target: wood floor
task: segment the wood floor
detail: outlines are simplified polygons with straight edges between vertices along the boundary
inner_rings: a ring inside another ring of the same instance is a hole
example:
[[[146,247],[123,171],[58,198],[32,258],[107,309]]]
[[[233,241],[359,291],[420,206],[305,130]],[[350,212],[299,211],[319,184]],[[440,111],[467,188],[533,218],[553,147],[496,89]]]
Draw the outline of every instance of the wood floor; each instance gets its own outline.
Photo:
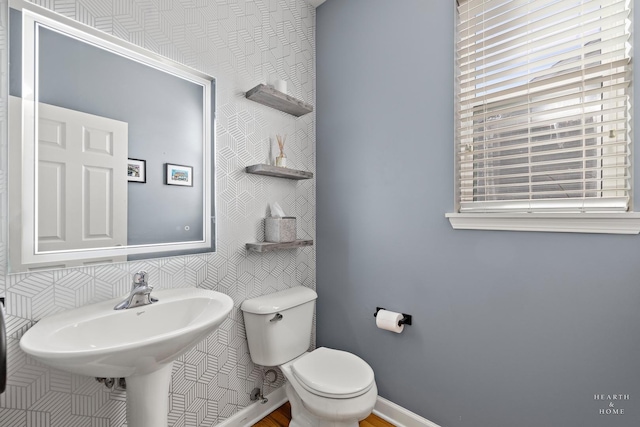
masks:
[[[291,408],[289,402],[286,403],[254,425],[253,427],[288,427],[291,416]],[[359,423],[360,427],[395,427],[394,425],[380,418],[373,414],[368,417]]]

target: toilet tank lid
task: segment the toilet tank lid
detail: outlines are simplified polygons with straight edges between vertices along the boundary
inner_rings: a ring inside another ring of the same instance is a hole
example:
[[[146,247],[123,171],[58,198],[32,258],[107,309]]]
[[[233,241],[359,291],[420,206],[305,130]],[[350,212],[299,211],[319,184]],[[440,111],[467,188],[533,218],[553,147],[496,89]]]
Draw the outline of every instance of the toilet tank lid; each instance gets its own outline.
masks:
[[[296,286],[292,288],[255,298],[244,300],[240,308],[244,312],[256,314],[272,314],[284,310],[315,300],[317,297],[317,293],[311,289],[300,286]]]

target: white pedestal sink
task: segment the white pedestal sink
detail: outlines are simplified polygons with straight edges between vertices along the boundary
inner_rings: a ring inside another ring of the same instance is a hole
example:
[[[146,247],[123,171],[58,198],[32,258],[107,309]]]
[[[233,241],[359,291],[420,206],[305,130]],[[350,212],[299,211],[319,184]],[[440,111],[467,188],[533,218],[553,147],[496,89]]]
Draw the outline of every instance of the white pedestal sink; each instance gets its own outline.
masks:
[[[19,343],[23,351],[47,365],[73,373],[97,377],[125,377],[127,384],[127,427],[167,427],[168,395],[173,361],[194,347],[218,327],[229,314],[233,306],[233,301],[229,296],[215,291],[193,288],[182,288],[153,292],[153,296],[160,301],[149,305],[123,310],[114,310],[114,306],[123,299],[116,299],[86,306],[44,318],[26,332]]]

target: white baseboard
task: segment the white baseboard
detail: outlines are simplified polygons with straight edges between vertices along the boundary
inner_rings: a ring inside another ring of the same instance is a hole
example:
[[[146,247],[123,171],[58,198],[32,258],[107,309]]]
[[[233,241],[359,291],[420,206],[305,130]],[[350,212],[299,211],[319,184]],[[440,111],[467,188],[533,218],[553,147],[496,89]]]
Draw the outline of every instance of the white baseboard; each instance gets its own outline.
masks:
[[[283,386],[274,391],[267,396],[268,401],[267,403],[255,402],[241,410],[227,419],[216,425],[216,427],[244,427],[251,426],[272,412],[283,404],[288,401],[285,392],[285,387]]]
[[[285,387],[281,387],[267,396],[268,402],[264,404],[260,402],[256,402],[246,407],[227,419],[216,425],[216,427],[246,427],[251,426],[272,412],[283,404],[288,401],[285,391]],[[382,397],[378,396],[373,412],[374,414],[398,427],[441,427],[436,424]]]
[[[393,424],[398,427],[441,427],[436,424],[382,397],[378,396],[373,412],[377,416]]]

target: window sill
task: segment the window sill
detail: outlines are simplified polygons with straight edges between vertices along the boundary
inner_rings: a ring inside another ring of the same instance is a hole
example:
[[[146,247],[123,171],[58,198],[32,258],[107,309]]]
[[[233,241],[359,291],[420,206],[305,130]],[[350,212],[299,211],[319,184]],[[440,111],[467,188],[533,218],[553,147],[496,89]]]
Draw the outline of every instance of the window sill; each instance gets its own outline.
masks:
[[[640,234],[640,212],[626,212],[624,213],[548,213],[544,214],[525,213],[521,214],[505,213],[447,213],[446,216],[454,229],[493,230],[518,231],[555,232],[586,233],[621,234]]]

